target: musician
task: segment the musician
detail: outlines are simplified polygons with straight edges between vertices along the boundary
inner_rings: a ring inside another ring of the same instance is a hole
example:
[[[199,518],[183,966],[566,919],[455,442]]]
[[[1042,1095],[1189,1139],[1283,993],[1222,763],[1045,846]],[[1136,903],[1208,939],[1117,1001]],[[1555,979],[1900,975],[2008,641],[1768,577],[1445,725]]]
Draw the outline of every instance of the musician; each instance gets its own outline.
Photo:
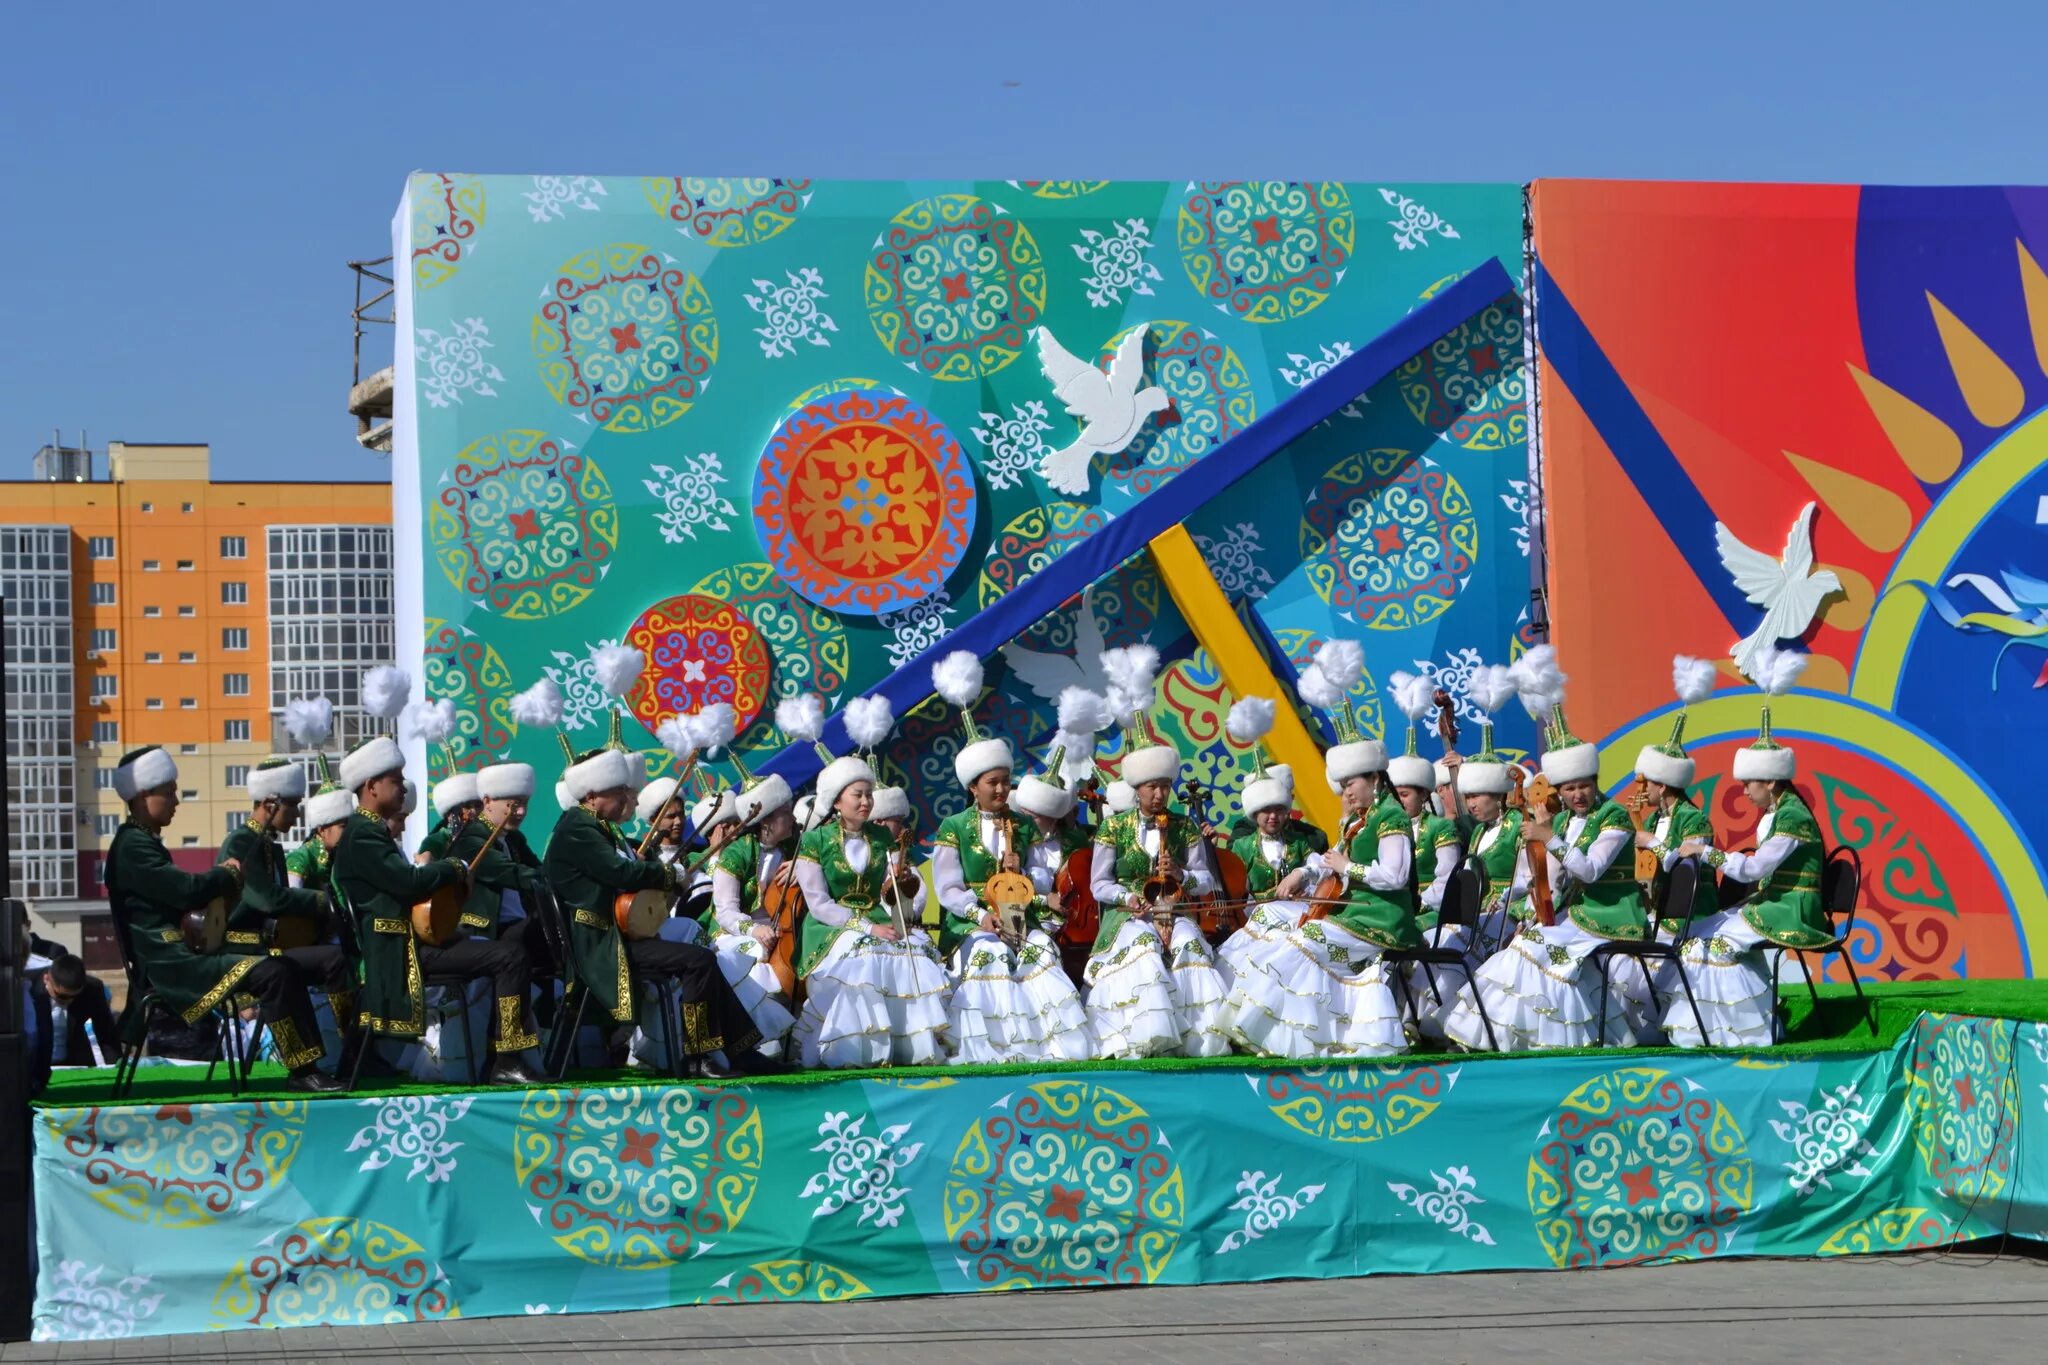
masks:
[[[309,979],[345,1001],[349,986],[341,950],[330,946],[299,948],[272,955],[196,952],[187,945],[182,928],[184,916],[218,898],[239,898],[242,881],[241,864],[232,858],[201,875],[178,869],[161,840],[161,831],[172,822],[178,805],[178,770],[171,756],[157,745],[126,753],[114,774],[115,789],[130,811],[109,847],[105,873],[112,913],[127,932],[136,961],[151,986],[192,1025],[233,995],[255,997],[260,1021],[270,1029],[279,1057],[289,1072],[287,1089],[315,1094],[343,1088],[315,1067],[325,1053],[307,989]]]
[[[319,839],[309,838],[302,842],[287,855],[285,863],[289,885],[293,888],[327,896],[329,892],[329,850]],[[310,817],[312,800],[307,801],[307,812]],[[338,791],[338,788],[325,788],[322,794],[326,791]],[[310,834],[314,827],[309,823],[307,827]]]
[[[682,799],[671,799],[679,785],[674,777],[651,779],[637,794],[634,810],[644,835],[635,845],[644,845],[655,860],[675,867],[681,883],[657,935],[666,941],[684,943],[702,942],[704,932],[696,914],[686,908],[691,896],[701,884],[706,905],[709,899],[709,874],[701,869],[691,871],[686,832],[686,810]]]
[[[1111,781],[1104,790],[1104,800],[1103,809],[1107,815],[1126,813],[1134,809],[1136,805],[1136,798],[1131,784],[1119,778]]]
[[[233,858],[243,871],[240,897],[228,919],[227,951],[253,954],[267,952],[269,929],[282,915],[320,920],[315,940],[326,941],[327,898],[323,893],[292,887],[279,835],[299,823],[306,784],[305,770],[296,761],[274,756],[251,769],[246,785],[253,802],[252,818],[233,831],[221,845],[216,862]],[[345,1015],[337,1018],[346,1031]]]
[[[647,889],[675,893],[679,877],[673,865],[639,857],[616,826],[634,807],[633,765],[622,750],[604,749],[585,752],[565,773],[561,789],[575,801],[558,817],[541,865],[569,921],[577,979],[618,1025],[634,1021],[640,996],[635,984],[651,979],[674,979],[680,1000],[684,1058],[678,1068],[685,1075],[715,1079],[775,1070],[775,1065],[754,1049],[760,1035],[722,975],[713,951],[699,944],[670,943],[659,938],[629,939],[621,931],[613,908],[617,895]]]
[[[1456,782],[1473,828],[1466,844],[1466,861],[1475,866],[1482,876],[1486,895],[1467,951],[1468,967],[1475,969],[1486,955],[1501,948],[1528,914],[1529,861],[1522,840],[1523,813],[1506,807],[1506,795],[1514,786],[1516,774],[1503,755],[1493,752],[1490,742],[1482,752],[1459,767]]]
[[[1430,808],[1438,778],[1438,765],[1415,754],[1415,731],[1411,726],[1409,753],[1389,760],[1388,775],[1396,800],[1409,818],[1417,861],[1416,882],[1418,891],[1417,926],[1429,945],[1464,950],[1470,942],[1469,925],[1439,926],[1436,920],[1451,878],[1462,860],[1464,845],[1453,822]],[[1419,1030],[1429,1038],[1442,1039],[1444,1017],[1457,998],[1457,991],[1466,984],[1467,974],[1457,967],[1437,967],[1416,963],[1409,966],[1407,985]]]
[[[711,853],[692,875],[682,912],[698,920],[705,939],[714,938],[720,927],[715,914],[715,882],[718,859],[742,833],[737,807],[737,791],[728,789],[703,795],[690,807],[689,820],[696,837],[690,846]]]
[[[734,931],[728,932],[717,908],[718,863],[744,835],[734,793],[727,791],[701,797],[692,809],[692,821],[706,841],[697,849],[683,842],[680,803],[659,822],[664,837],[672,829],[675,842],[657,843],[656,854],[661,861],[673,865],[690,888],[689,898],[661,925],[659,936],[669,942],[703,944],[715,952],[722,975],[762,1037],[757,1049],[766,1057],[779,1058],[795,1018],[780,995],[781,984],[766,957],[775,936],[764,915],[757,921],[742,910],[734,914]],[[652,821],[672,779],[660,778],[642,790],[638,803],[644,821]],[[794,852],[793,839],[777,860]],[[789,813],[784,800],[782,814],[786,821]]]
[[[873,793],[871,821],[882,828],[890,838],[900,842],[913,836],[915,827],[915,814],[911,807],[907,792],[904,788],[877,786]]]
[[[490,979],[496,1002],[492,1023],[497,1053],[487,1078],[493,1083],[536,1084],[540,1077],[523,1063],[520,1053],[539,1046],[526,1009],[531,967],[522,942],[457,937],[435,946],[414,936],[413,908],[442,886],[474,889],[465,864],[446,857],[418,866],[405,859],[391,831],[394,822],[402,828],[406,782],[402,775],[403,753],[389,736],[375,736],[357,745],[339,764],[340,785],[355,796],[356,810],[344,822],[331,850],[331,885],[350,907],[358,935],[363,971],[362,1020],[375,1035],[418,1040],[426,1030],[425,974]]]
[[[950,984],[936,949],[921,925],[927,893],[920,879],[902,912],[906,931],[900,934],[882,894],[893,875],[891,848],[870,825],[875,777],[865,761],[852,755],[835,759],[817,778],[814,807],[824,822],[801,836],[793,872],[806,904],[798,968],[809,989],[792,1039],[803,1065],[835,1068],[929,1064],[942,1061]]]
[[[420,851],[432,858],[445,857],[457,829],[474,819],[482,803],[479,793],[477,774],[468,772],[456,772],[434,785],[431,795],[437,818],[422,842]]]
[[[1348,738],[1325,753],[1325,776],[1343,800],[1346,814],[1338,843],[1310,864],[1317,872],[1334,874],[1345,887],[1345,898],[1326,916],[1308,919],[1251,952],[1235,981],[1224,1015],[1232,1036],[1263,1055],[1297,1057],[1393,1054],[1407,1047],[1400,1013],[1380,952],[1419,945],[1413,885],[1413,825],[1383,780],[1388,765],[1384,746],[1376,739]]]
[[[1645,746],[1638,757],[1637,774],[1656,814],[1634,837],[1634,847],[1652,852],[1658,859],[1658,870],[1648,887],[1648,903],[1653,910],[1663,902],[1671,869],[1686,857],[1678,849],[1692,840],[1700,854],[1711,850],[1715,837],[1712,821],[1691,799],[1688,791],[1697,767],[1682,746],[1682,730],[1663,746]],[[1699,878],[1693,905],[1695,922],[1703,922],[1716,913],[1718,906],[1713,877]],[[1659,925],[1665,937],[1675,934],[1680,926],[1676,919],[1667,919]],[[1686,1013],[1688,1025],[1692,1023],[1689,1009]]]
[[[462,937],[484,941],[516,941],[522,947],[536,978],[549,979],[558,971],[541,924],[531,911],[531,898],[539,893],[541,881],[540,863],[524,834],[523,823],[535,784],[535,770],[524,762],[489,765],[472,776],[477,799],[472,809],[452,809],[448,827],[453,831],[445,856],[466,866],[474,863],[458,930]]]
[[[1006,740],[988,737],[963,748],[954,760],[955,773],[972,805],[942,821],[934,838],[933,884],[945,918],[941,948],[949,946],[953,988],[949,1011],[949,1044],[956,1063],[1087,1059],[1092,1055],[1085,1012],[1054,941],[1063,917],[1049,899],[1061,863],[1062,843],[1042,837],[1036,817],[1056,821],[1071,813],[1076,799],[1059,781],[1064,747],[1054,748],[1045,778],[1027,775],[1013,793],[1014,759]],[[1027,876],[1035,893],[1025,909],[1025,936],[1013,942],[982,892],[986,882],[1000,870]]]
[[[1216,957],[1234,979],[1244,971],[1249,958],[1258,947],[1296,927],[1311,909],[1305,898],[1315,877],[1309,865],[1318,851],[1293,816],[1291,787],[1273,774],[1277,765],[1270,765],[1245,783],[1238,799],[1242,816],[1237,824],[1246,830],[1232,842],[1232,850],[1247,869],[1248,898],[1253,902],[1245,921],[1219,948]]]

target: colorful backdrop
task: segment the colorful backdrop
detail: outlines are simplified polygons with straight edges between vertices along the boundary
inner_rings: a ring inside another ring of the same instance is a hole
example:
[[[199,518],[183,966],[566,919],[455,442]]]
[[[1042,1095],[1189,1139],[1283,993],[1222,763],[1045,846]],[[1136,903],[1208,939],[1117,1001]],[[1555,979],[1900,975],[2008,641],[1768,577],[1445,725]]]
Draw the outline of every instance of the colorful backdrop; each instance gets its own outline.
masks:
[[[1721,561],[1714,524],[1776,559],[1801,508],[1815,502],[1814,563],[1840,580],[1804,638],[1813,658],[1796,695],[1773,709],[1830,839],[1863,850],[1868,912],[1854,952],[1866,971],[1893,978],[2027,975],[2048,931],[2040,861],[2048,817],[2031,789],[2048,685],[2048,423],[2039,419],[2048,377],[2048,190],[1540,182],[1533,189],[1540,403],[1552,620],[1579,733],[1608,738],[1603,778],[1621,783],[1641,744],[1668,731],[1673,653],[1722,658],[1763,619]],[[1753,737],[1759,697],[1726,668],[1721,692],[1692,715],[1702,775],[1726,774],[1733,750]],[[1755,819],[1724,779],[1705,793],[1726,838],[1741,841]]]
[[[557,770],[556,741],[515,728],[507,699],[545,672],[562,683],[577,745],[602,742],[606,709],[586,661],[593,645],[625,639],[651,651],[628,733],[641,747],[663,716],[726,699],[748,720],[739,748],[755,764],[785,746],[771,719],[777,697],[812,688],[842,705],[939,643],[1090,533],[1125,514],[1478,265],[1500,262],[1503,296],[1428,343],[1185,524],[1209,573],[1279,678],[1337,631],[1365,639],[1372,676],[1358,697],[1370,729],[1386,726],[1382,686],[1395,669],[1433,671],[1459,699],[1474,665],[1508,658],[1528,628],[1527,391],[1521,306],[1506,282],[1520,273],[1523,218],[1519,187],[1267,182],[895,182],[423,175],[413,177],[394,231],[402,258],[395,478],[401,562],[401,626],[431,695],[455,698],[462,715],[453,762],[468,769],[507,754]],[[1021,747],[1043,751],[1061,686],[1093,681],[1098,648],[1149,639],[1167,656],[1156,719],[1232,791],[1242,762],[1221,730],[1232,694],[1146,552],[1136,554],[990,656],[981,721]],[[1083,494],[1053,490],[1038,461],[1077,433],[1041,372],[1032,333],[1043,325],[1077,356],[1104,363],[1131,329],[1145,328],[1145,377],[1172,400],[1124,453],[1095,459]],[[909,780],[929,827],[960,800],[950,772],[958,725],[934,702],[905,716],[884,775]],[[1503,738],[1527,747],[1520,717]]]

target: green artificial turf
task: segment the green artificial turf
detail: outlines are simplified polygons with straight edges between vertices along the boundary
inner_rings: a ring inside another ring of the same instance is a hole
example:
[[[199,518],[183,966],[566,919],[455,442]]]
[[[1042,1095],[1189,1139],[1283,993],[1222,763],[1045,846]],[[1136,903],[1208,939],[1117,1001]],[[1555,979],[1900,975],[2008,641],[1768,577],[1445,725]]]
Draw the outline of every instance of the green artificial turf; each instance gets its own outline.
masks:
[[[1924,1012],[2048,1022],[2048,981],[1981,980],[1898,983],[1865,987],[1878,1028],[1873,1036],[1849,986],[1823,985],[1817,1006],[1802,984],[1784,990],[1786,1041],[1778,1048],[1750,1050],[1753,1055],[1789,1057],[1888,1050]],[[1165,1058],[997,1066],[985,1065],[799,1072],[727,1084],[807,1086],[869,1077],[907,1082],[922,1077],[1053,1075],[1067,1072],[1301,1069],[1301,1061],[1236,1055],[1211,1059]],[[126,1102],[140,1104],[222,1102],[232,1098],[220,1068],[210,1084],[199,1067],[144,1067]],[[36,1103],[43,1108],[78,1108],[109,1102],[111,1069],[60,1070]],[[567,1084],[587,1088],[669,1084],[669,1077],[642,1069],[572,1071]],[[467,1093],[477,1086],[365,1078],[353,1096],[337,1095],[316,1098],[364,1098],[387,1094]],[[259,1063],[244,1094],[249,1098],[288,1098],[281,1067]],[[1398,1058],[1398,1063],[1509,1062],[1538,1054],[1414,1053]],[[1545,1057],[1607,1054],[1628,1057],[1674,1055],[1682,1050],[1662,1047],[1621,1050],[1584,1049],[1552,1050]]]

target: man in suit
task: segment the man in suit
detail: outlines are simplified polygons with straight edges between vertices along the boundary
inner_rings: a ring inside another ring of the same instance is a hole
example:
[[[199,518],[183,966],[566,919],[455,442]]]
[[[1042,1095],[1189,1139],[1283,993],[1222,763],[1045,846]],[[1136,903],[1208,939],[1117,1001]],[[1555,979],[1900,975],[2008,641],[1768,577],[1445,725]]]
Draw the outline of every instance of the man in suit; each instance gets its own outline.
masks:
[[[117,1027],[106,986],[88,974],[81,959],[65,953],[30,982],[30,998],[36,1021],[36,1055],[30,1060],[34,1074],[45,1081],[53,1067],[91,1067],[101,1064],[94,1043],[100,1052],[111,1057],[117,1046]],[[88,1039],[86,1025],[91,1024],[92,1037]]]

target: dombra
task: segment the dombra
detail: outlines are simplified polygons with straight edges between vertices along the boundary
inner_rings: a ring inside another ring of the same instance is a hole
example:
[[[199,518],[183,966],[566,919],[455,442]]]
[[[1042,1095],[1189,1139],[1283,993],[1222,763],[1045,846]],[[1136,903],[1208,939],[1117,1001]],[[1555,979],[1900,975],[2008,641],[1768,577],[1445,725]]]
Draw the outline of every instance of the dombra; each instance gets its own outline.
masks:
[[[193,952],[204,955],[219,952],[225,944],[228,915],[225,899],[217,896],[200,909],[187,912],[183,917],[181,927],[186,946]]]
[[[661,925],[669,916],[669,895],[661,890],[648,889],[618,894],[614,903],[614,916],[620,932],[629,939],[650,939],[658,936]]]

